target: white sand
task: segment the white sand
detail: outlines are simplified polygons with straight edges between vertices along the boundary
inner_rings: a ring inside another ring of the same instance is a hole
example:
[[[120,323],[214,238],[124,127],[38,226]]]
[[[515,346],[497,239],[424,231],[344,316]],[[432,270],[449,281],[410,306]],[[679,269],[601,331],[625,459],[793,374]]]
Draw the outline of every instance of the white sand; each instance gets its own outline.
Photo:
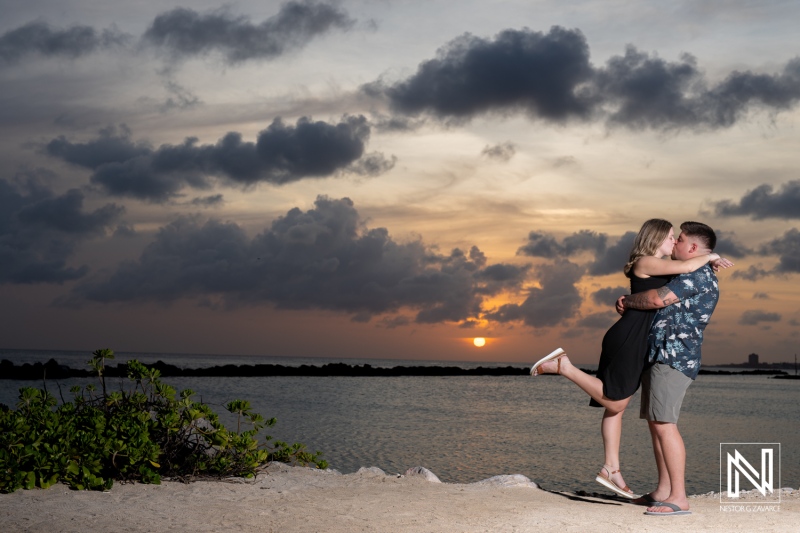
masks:
[[[746,497],[750,512],[721,512],[718,496],[691,497],[692,516],[653,517],[642,514],[646,508],[599,495],[588,496],[544,491],[527,482],[514,487],[433,483],[420,476],[385,475],[367,471],[346,475],[330,472],[273,464],[254,480],[204,481],[192,483],[165,482],[160,485],[116,484],[110,492],[72,491],[59,484],[47,490],[21,490],[0,497],[0,530],[4,532],[169,532],[256,532],[267,533],[302,532],[505,532],[542,531],[575,532],[738,531],[781,532],[796,531],[800,520],[800,491],[782,492],[779,511],[752,511],[764,503],[763,498]]]

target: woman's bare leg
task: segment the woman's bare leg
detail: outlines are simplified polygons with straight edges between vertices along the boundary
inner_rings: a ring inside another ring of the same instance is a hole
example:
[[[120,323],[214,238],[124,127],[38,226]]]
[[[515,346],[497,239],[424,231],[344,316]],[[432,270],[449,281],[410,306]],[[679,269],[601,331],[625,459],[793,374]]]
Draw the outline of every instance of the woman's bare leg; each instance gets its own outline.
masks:
[[[627,486],[620,472],[610,473],[620,470],[619,452],[620,448],[622,425],[622,417],[625,409],[630,401],[630,397],[622,400],[611,400],[603,395],[603,382],[598,378],[589,374],[574,366],[566,355],[543,364],[539,368],[539,373],[559,373],[577,385],[605,408],[601,429],[604,444],[605,456],[605,465],[608,469],[604,476],[611,475],[611,480],[621,488]]]
[[[612,412],[622,412],[627,406],[630,398],[619,400],[612,400],[604,396],[603,391],[603,382],[598,378],[586,373],[582,370],[574,366],[566,355],[543,364],[539,368],[539,373],[559,373],[558,366],[560,362],[560,374],[570,380],[577,385],[596,401],[608,410]]]
[[[606,408],[601,424],[601,432],[603,441],[605,456],[605,461],[604,466],[608,468],[608,475],[612,472],[617,472],[610,475],[611,480],[620,488],[624,488],[626,484],[620,471],[620,460],[619,455],[621,443],[622,421],[624,410],[617,412],[612,412]],[[629,402],[630,398],[627,398],[624,402]]]

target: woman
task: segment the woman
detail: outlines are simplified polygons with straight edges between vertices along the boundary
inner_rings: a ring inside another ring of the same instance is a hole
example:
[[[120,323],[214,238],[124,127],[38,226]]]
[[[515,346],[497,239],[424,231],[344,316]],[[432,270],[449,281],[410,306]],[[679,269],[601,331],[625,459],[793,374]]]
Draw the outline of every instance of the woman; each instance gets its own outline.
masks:
[[[562,374],[580,387],[592,397],[591,405],[605,408],[601,428],[605,453],[605,462],[595,480],[620,496],[628,498],[636,497],[626,484],[620,472],[619,453],[623,414],[632,396],[639,387],[641,374],[644,367],[648,335],[655,311],[628,310],[608,331],[603,339],[601,355],[596,378],[573,366],[562,349],[558,349],[536,363],[531,370],[531,374],[552,373]],[[694,271],[713,261],[715,268],[726,268],[733,264],[714,253],[682,261],[668,259],[675,244],[674,231],[670,222],[660,219],[652,219],[645,222],[635,238],[628,262],[624,268],[625,275],[631,279],[631,294],[664,286],[673,276]]]

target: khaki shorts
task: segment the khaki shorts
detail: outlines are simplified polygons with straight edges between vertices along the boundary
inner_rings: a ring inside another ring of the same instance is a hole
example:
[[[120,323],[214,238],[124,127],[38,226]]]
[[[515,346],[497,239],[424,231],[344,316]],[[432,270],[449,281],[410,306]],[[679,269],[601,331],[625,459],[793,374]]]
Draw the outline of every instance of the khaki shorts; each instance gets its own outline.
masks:
[[[657,363],[642,373],[642,386],[640,418],[656,422],[677,423],[681,407],[686,391],[693,380],[682,373],[665,364]]]

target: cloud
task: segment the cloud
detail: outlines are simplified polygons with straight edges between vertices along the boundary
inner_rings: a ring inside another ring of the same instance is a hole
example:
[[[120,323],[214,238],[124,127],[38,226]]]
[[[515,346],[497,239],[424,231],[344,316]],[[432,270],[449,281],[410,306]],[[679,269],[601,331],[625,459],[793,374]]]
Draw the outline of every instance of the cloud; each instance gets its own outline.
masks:
[[[78,189],[71,189],[59,197],[42,183],[42,173],[29,173],[17,176],[14,182],[0,179],[0,283],[61,283],[83,277],[89,270],[87,265],[76,267],[68,266],[67,262],[72,256],[78,244],[88,239],[102,235],[113,227],[125,210],[111,203],[91,212],[84,212],[83,207],[84,196]]]
[[[800,180],[793,180],[782,185],[780,191],[774,193],[771,185],[763,184],[747,192],[737,203],[730,200],[724,200],[715,203],[715,213],[720,216],[750,216],[754,221],[768,218],[795,219],[800,218]]]
[[[735,271],[732,275],[732,279],[743,279],[749,281],[756,281],[769,275],[773,273],[771,272],[756,266],[752,265],[747,269],[743,271],[739,270]]]
[[[443,118],[467,118],[487,112],[510,112],[522,109],[533,116],[555,121],[584,116],[590,111],[588,103],[576,94],[577,86],[590,80],[592,71],[589,61],[589,50],[583,33],[554,26],[547,34],[526,30],[505,30],[490,40],[466,34],[452,41],[439,50],[436,58],[422,62],[413,77],[390,86],[378,81],[363,88],[369,94],[384,94],[396,111],[406,114],[428,113]]]
[[[142,37],[144,42],[165,51],[175,60],[207,55],[213,52],[221,53],[230,63],[261,59],[272,59],[291,50],[302,48],[311,40],[334,29],[347,30],[356,22],[343,10],[329,3],[308,1],[295,2],[284,3],[277,14],[258,24],[254,24],[245,16],[235,16],[223,9],[202,14],[187,8],[177,8],[157,16]]]
[[[529,232],[528,243],[517,250],[517,254],[535,257],[553,258],[573,256],[583,252],[591,252],[594,256],[594,261],[587,265],[589,275],[603,275],[620,272],[627,261],[636,232],[627,232],[612,245],[608,245],[609,238],[606,234],[598,233],[588,230],[581,230],[564,238],[560,243],[554,236],[538,231]]]
[[[318,197],[313,208],[306,211],[295,208],[273,221],[269,227],[251,239],[236,223],[213,220],[202,222],[198,217],[182,217],[162,228],[136,261],[123,262],[112,272],[96,275],[77,285],[69,299],[60,303],[78,305],[90,301],[107,303],[153,301],[167,303],[181,299],[194,299],[200,304],[212,300],[223,302],[222,308],[246,305],[273,305],[279,308],[304,309],[321,309],[352,314],[359,321],[407,309],[416,311],[415,322],[420,323],[458,322],[480,317],[484,298],[506,290],[517,291],[528,268],[502,264],[486,265],[486,257],[475,246],[467,253],[455,248],[450,254],[440,254],[420,240],[403,243],[393,240],[385,228],[368,228],[350,200]]]
[[[768,276],[784,276],[788,274],[800,272],[800,232],[795,228],[791,228],[782,235],[759,246],[757,251],[750,253],[757,253],[762,256],[778,256],[778,264],[768,271],[759,265],[751,265],[746,271],[735,271],[732,275],[732,279],[742,279],[750,281],[756,281]]]
[[[762,108],[774,113],[794,107],[800,99],[800,58],[789,61],[778,74],[770,75],[735,71],[715,86],[708,83],[693,56],[685,54],[673,63],[628,46],[624,54],[611,57],[603,67],[594,67],[589,60],[589,47],[581,31],[553,26],[547,34],[526,29],[502,31],[491,40],[467,34],[453,40],[438,50],[436,57],[422,62],[411,77],[394,83],[379,80],[362,86],[362,91],[369,96],[386,99],[396,113],[415,116],[425,114],[445,120],[465,121],[480,115],[524,112],[532,118],[563,124],[567,122],[604,120],[608,125],[639,129],[667,130],[684,128],[707,129],[730,127],[751,109]]]
[[[389,171],[395,166],[397,159],[394,155],[387,159],[381,152],[374,152],[366,154],[357,161],[346,167],[345,172],[367,177],[376,177]]]
[[[562,259],[550,264],[544,264],[537,267],[536,272],[540,286],[529,289],[527,298],[520,304],[507,304],[500,306],[497,310],[485,314],[485,318],[503,323],[521,321],[528,326],[535,327],[555,326],[576,315],[582,301],[579,291],[575,285],[583,275],[584,269],[578,265]]]
[[[160,107],[161,112],[167,112],[173,110],[185,110],[195,108],[202,103],[198,96],[185,87],[170,79],[166,79],[163,83],[165,88],[170,96],[166,100]]]
[[[165,202],[178,196],[184,188],[209,189],[214,183],[211,177],[222,178],[230,183],[245,186],[263,182],[279,185],[309,178],[323,178],[346,172],[374,176],[393,168],[396,158],[387,159],[380,153],[363,154],[370,135],[370,127],[364,116],[347,116],[336,125],[301,117],[294,126],[285,124],[279,117],[257,135],[256,143],[244,141],[240,133],[230,131],[214,145],[199,145],[197,138],[189,137],[180,145],[163,145],[156,149],[145,143],[132,141],[130,132],[126,127],[101,130],[97,139],[84,143],[74,143],[61,136],[49,142],[45,147],[46,153],[76,165],[93,170],[91,181],[110,195],[132,197],[153,202]]]
[[[592,275],[605,275],[609,274],[620,273],[630,257],[630,253],[637,232],[630,231],[623,234],[613,245],[600,249],[597,254],[594,262],[589,265],[588,272]]]
[[[800,272],[800,232],[795,228],[791,228],[781,237],[776,238],[762,246],[760,252],[779,256],[779,264],[774,268],[774,272],[779,274]]]
[[[761,107],[774,111],[791,109],[800,99],[800,59],[790,60],[779,74],[769,75],[735,71],[716,86],[709,87],[693,56],[684,53],[678,62],[669,62],[639,51],[629,45],[624,55],[611,58],[605,68],[597,71],[593,89],[605,108],[613,109],[608,119],[610,123],[622,125],[633,129],[716,128],[731,127],[750,107]]]
[[[45,148],[46,152],[50,155],[76,165],[92,169],[96,169],[106,164],[113,163],[119,163],[150,155],[153,151],[151,145],[141,142],[137,143],[131,142],[131,130],[124,124],[117,128],[112,126],[99,130],[97,139],[86,143],[79,144],[69,142],[64,136],[60,136],[48,143]]]
[[[125,45],[132,38],[114,29],[107,29],[100,31],[88,26],[76,26],[66,29],[55,29],[43,22],[31,22],[9,31],[0,36],[0,58],[10,63],[17,62],[27,55],[38,54],[46,57],[71,58],[77,58],[101,50]]]
[[[614,306],[617,300],[620,296],[630,294],[630,287],[616,286],[614,287],[608,287],[597,290],[591,294],[591,298],[597,305]]]
[[[607,235],[594,232],[590,230],[581,230],[564,238],[560,243],[551,235],[538,231],[531,231],[528,236],[528,243],[517,250],[517,254],[536,257],[555,258],[562,256],[568,256],[585,251],[591,251],[597,253],[606,250]]]
[[[724,257],[741,258],[753,253],[753,251],[742,244],[736,239],[734,232],[728,232],[720,230],[715,230],[715,234],[717,235],[717,241],[714,252]]]
[[[27,205],[18,210],[16,214],[17,219],[25,225],[31,227],[40,227],[59,231],[66,234],[85,235],[103,234],[108,227],[119,218],[125,209],[114,204],[109,204],[92,212],[87,214],[82,211],[84,196],[82,192],[77,189],[71,189],[62,195],[55,197],[46,197]]]
[[[505,162],[509,161],[515,154],[516,150],[514,143],[508,141],[503,143],[492,146],[487,145],[482,151],[481,155],[487,158]]]
[[[191,200],[190,204],[194,206],[207,208],[212,207],[217,207],[221,206],[224,202],[224,198],[222,194],[216,194],[212,195],[203,197],[198,197]]]
[[[762,322],[779,322],[781,319],[781,315],[777,313],[773,313],[760,310],[746,310],[741,316],[738,323],[742,325],[757,325]]]

